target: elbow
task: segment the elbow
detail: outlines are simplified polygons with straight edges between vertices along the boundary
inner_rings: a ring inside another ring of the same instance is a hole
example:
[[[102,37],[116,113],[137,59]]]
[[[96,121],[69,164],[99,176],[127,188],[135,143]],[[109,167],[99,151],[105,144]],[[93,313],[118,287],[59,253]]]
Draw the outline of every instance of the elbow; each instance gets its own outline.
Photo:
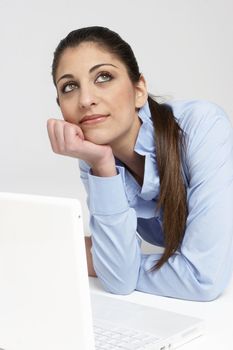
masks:
[[[118,295],[128,295],[132,293],[136,288],[136,282],[130,281],[118,280],[114,279],[116,280],[107,283],[103,281],[102,282],[103,287],[107,292]]]
[[[98,277],[105,291],[106,291],[112,294],[121,295],[128,295],[132,293],[136,288],[137,280],[137,278],[132,278],[125,276],[114,276],[112,275],[107,278],[106,277],[99,274],[98,273]]]
[[[225,269],[225,272],[222,268],[222,264],[220,265],[217,261],[215,265],[208,263],[208,266],[202,262],[198,264],[194,265],[187,261],[186,266],[189,273],[185,284],[186,286],[186,293],[187,299],[197,301],[204,302],[213,301],[219,298],[225,290],[227,283],[229,279],[229,275]]]
[[[207,291],[209,292],[204,291],[206,292],[202,292],[197,296],[196,301],[207,302],[216,300],[221,294],[222,293],[216,293],[216,291]]]
[[[112,268],[108,265],[108,269],[101,269],[96,267],[95,270],[98,277],[105,291],[113,294],[120,295],[128,295],[135,291],[137,285],[140,265],[140,261],[135,264],[135,265],[131,264],[127,264],[127,262],[120,267],[116,268]]]
[[[120,287],[114,288],[110,288],[106,289],[107,292],[117,295],[128,295],[132,293],[135,289],[136,288],[129,288],[129,286],[122,286],[119,288]]]
[[[204,302],[212,301],[216,300],[223,292],[223,288],[219,285],[216,283],[200,283],[196,291],[194,300]]]

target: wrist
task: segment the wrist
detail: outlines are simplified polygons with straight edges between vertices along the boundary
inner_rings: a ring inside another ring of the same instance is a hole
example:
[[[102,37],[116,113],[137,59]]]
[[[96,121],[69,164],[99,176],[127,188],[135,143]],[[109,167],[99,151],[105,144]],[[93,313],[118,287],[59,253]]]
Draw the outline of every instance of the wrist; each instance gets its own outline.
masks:
[[[91,169],[91,171],[94,176],[105,177],[109,177],[116,176],[118,174],[116,169],[114,165],[114,168],[110,167],[108,169],[108,167]]]
[[[103,160],[100,162],[99,162],[92,166],[91,170],[93,175],[97,176],[106,177],[116,176],[117,174],[117,172],[115,164],[115,160],[112,156],[112,158]]]

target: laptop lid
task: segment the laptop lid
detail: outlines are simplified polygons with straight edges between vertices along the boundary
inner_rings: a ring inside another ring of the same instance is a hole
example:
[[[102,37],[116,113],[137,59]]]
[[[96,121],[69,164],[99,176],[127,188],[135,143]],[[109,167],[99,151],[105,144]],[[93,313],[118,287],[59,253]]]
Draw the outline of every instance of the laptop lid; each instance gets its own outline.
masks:
[[[0,193],[0,349],[11,350],[42,350],[59,350],[67,347],[71,350],[75,349],[90,350],[94,349],[92,311],[96,322],[108,322],[135,330],[146,331],[156,335],[161,340],[155,348],[174,347],[183,344],[200,335],[203,327],[201,320],[184,315],[177,314],[166,311],[91,293],[92,313],[91,308],[85,252],[82,215],[80,202],[76,199],[49,197],[33,195],[6,193]]]
[[[81,206],[77,199],[73,199],[9,193],[0,193],[0,348],[14,350],[64,350],[68,345],[69,350],[94,350],[89,289],[83,234],[83,230]]]

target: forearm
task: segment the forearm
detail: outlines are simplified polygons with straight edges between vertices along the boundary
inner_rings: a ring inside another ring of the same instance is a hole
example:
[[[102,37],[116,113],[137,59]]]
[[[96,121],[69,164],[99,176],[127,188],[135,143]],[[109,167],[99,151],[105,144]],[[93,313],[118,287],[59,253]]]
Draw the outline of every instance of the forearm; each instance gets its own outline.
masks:
[[[102,161],[97,163],[92,166],[91,171],[94,176],[105,177],[109,177],[117,175],[117,172],[115,164],[114,157],[112,156],[108,157],[110,158],[105,159]]]
[[[127,294],[135,289],[140,265],[140,243],[137,238],[136,232],[137,226],[137,219],[135,210],[129,206],[124,185],[124,169],[117,166],[118,175],[108,177],[94,176],[89,172],[87,176],[86,186],[88,190],[88,205],[90,212],[90,229],[92,236],[92,246],[93,265],[96,273],[103,285],[105,289],[113,293]]]
[[[136,237],[135,213],[133,209],[129,209],[123,213],[108,215],[96,215],[91,217],[90,226],[92,233],[92,240],[93,246],[92,250],[93,256],[93,264],[97,275],[107,291],[116,294],[128,294],[135,290],[138,278],[141,257],[140,244],[140,240]]]
[[[226,259],[225,264],[219,263],[219,268],[212,272],[210,265],[208,268],[208,261],[210,258],[203,257],[203,262],[199,262],[202,260],[202,256],[196,257],[195,266],[182,253],[175,253],[159,270],[152,272],[148,271],[160,258],[161,254],[142,255],[141,264],[136,290],[147,293],[186,300],[203,301],[210,301],[216,299],[223,291],[226,286],[226,282],[229,278],[229,268],[231,265],[229,259]],[[216,254],[216,260],[218,260],[218,256]]]
[[[86,256],[87,262],[88,271],[88,275],[92,277],[97,277],[97,276],[94,269],[93,264],[92,255],[91,251],[92,243],[91,237],[85,237]]]
[[[109,177],[117,175],[117,172],[114,166],[114,168],[109,167],[111,168],[104,168],[103,170],[95,169],[92,168],[92,174],[96,176],[103,177]]]

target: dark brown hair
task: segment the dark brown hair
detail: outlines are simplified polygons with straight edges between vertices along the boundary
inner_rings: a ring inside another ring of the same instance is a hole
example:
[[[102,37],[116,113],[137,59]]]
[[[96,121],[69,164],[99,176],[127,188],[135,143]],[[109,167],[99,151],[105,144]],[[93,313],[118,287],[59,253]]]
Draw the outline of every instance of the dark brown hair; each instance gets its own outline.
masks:
[[[148,101],[154,127],[155,135],[156,154],[157,164],[160,181],[160,191],[158,200],[155,210],[161,209],[163,218],[163,227],[165,250],[159,261],[152,267],[151,271],[159,268],[175,253],[182,241],[185,229],[187,214],[186,191],[181,171],[181,152],[185,152],[185,145],[183,131],[178,124],[173,114],[172,108],[166,103],[159,103],[149,94]],[[83,42],[94,42],[119,58],[124,63],[132,83],[138,82],[141,74],[135,57],[130,45],[123,40],[118,34],[105,27],[96,26],[92,26],[75,30],[69,33],[65,38],[61,40],[54,53],[54,57],[52,67],[52,74],[54,83],[56,87],[55,77],[60,58],[65,49],[72,47],[76,47]]]

